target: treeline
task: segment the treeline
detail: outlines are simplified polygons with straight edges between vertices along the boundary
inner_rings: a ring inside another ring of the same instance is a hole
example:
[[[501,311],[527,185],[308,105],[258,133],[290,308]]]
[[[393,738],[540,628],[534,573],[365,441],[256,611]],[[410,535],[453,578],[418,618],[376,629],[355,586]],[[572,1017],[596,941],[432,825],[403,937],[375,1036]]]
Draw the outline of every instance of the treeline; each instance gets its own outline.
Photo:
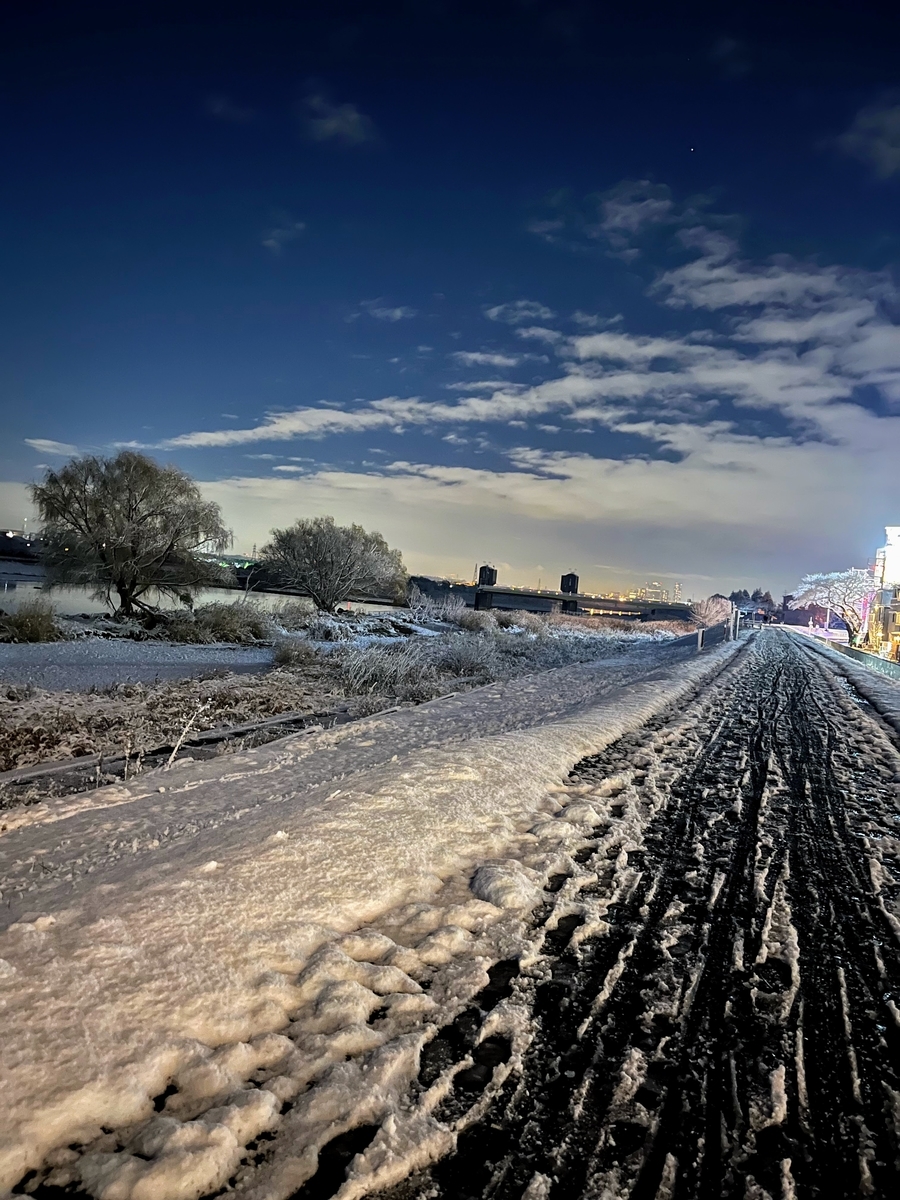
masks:
[[[31,486],[31,494],[43,525],[41,554],[49,585],[85,586],[123,617],[147,617],[158,612],[150,598],[168,596],[190,608],[199,590],[234,582],[229,569],[215,559],[230,547],[233,535],[225,526],[219,506],[203,497],[195,481],[175,466],[162,466],[139,452],[124,450],[112,458],[90,456],[72,459],[58,470],[48,470],[42,482]],[[381,535],[356,525],[338,526],[331,516],[300,517],[289,527],[272,530],[259,558],[277,583],[308,595],[319,609],[328,613],[355,594],[399,598],[405,593],[407,577],[400,552],[389,547]]]

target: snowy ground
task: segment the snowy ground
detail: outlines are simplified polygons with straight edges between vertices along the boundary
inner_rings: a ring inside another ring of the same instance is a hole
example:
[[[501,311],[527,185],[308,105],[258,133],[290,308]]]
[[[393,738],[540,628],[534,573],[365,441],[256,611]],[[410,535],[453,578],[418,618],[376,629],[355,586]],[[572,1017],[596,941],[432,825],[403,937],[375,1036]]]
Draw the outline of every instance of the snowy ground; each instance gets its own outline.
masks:
[[[565,668],[275,744],[221,763],[189,764],[122,786],[4,814],[0,848],[9,929],[0,939],[5,1127],[0,1136],[0,1183],[48,1200],[75,1194],[103,1200],[184,1200],[231,1191],[250,1200],[378,1197],[382,1200],[583,1200],[631,1198],[885,1196],[896,1194],[900,1148],[900,687],[805,639],[771,630],[691,658],[682,649]]]
[[[8,930],[0,942],[6,1123],[0,1136],[0,1187],[45,1164],[63,1172],[74,1154],[83,1184],[92,1195],[166,1197],[203,1195],[231,1175],[244,1146],[278,1121],[279,1107],[349,1054],[358,1072],[366,1053],[384,1043],[388,1062],[398,1052],[392,1037],[370,1031],[364,1010],[372,985],[401,1025],[430,1008],[415,977],[471,942],[472,930],[498,926],[535,896],[540,872],[507,864],[469,890],[472,868],[499,854],[552,804],[547,793],[579,759],[693,690],[697,678],[717,668],[726,648],[667,667],[644,656],[569,667],[324,732],[298,736],[222,762],[178,765],[169,773],[5,814],[0,829],[0,871]],[[423,904],[446,889],[458,894],[453,917],[432,931],[433,947],[366,966],[367,944],[337,943],[363,923],[408,904]],[[153,1112],[153,1101],[176,1076],[188,1107],[164,1119],[138,1157],[122,1147]],[[272,1089],[245,1092],[241,1081],[287,1054],[291,1027],[300,1038],[296,1071]],[[477,956],[463,969],[462,991],[484,977],[485,961]],[[543,854],[556,861],[559,843],[551,838]],[[84,1155],[58,1148],[75,1144],[90,1148]],[[457,994],[451,976],[440,987]]]
[[[272,647],[247,648],[224,645],[180,645],[154,642],[90,638],[76,641],[26,644],[0,644],[0,683],[8,685],[29,685],[53,690],[60,689],[76,691],[123,682],[153,682],[158,679],[180,679],[218,670],[237,672],[258,671],[272,665]]]

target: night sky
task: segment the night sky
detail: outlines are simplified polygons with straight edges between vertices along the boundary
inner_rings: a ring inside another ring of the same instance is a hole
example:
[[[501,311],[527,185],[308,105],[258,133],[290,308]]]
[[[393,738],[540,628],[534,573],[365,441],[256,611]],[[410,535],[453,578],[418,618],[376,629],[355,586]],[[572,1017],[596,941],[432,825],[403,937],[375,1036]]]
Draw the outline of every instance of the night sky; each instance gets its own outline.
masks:
[[[414,571],[470,577],[475,562],[493,561],[505,582],[536,583],[575,568],[589,589],[679,578],[693,595],[748,585],[788,591],[805,572],[864,565],[900,514],[900,24],[871,5],[632,5],[531,0],[347,4],[87,3],[9,5],[0,24],[0,276],[0,525],[19,525],[27,510],[24,485],[70,455],[137,446],[190,472],[221,505],[240,552],[264,543],[270,527],[322,512],[381,531]]]

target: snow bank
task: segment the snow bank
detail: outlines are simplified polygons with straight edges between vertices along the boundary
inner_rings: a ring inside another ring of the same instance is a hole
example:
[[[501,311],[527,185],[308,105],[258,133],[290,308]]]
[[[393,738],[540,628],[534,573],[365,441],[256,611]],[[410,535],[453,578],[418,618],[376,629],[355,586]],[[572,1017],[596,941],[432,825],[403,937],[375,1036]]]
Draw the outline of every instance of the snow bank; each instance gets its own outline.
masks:
[[[801,634],[804,646],[808,646],[812,652],[826,659],[829,665],[851,682],[856,691],[875,708],[878,713],[896,732],[900,734],[900,681],[895,681],[873,668],[868,668],[856,660],[834,649],[822,642]]]
[[[301,738],[173,773],[157,792],[111,788],[30,814],[18,823],[20,833],[48,838],[73,815],[91,819],[95,839],[102,841],[117,818],[117,804],[129,811],[141,800],[144,827],[213,803],[233,817],[186,843],[159,836],[138,874],[113,876],[33,912],[22,914],[0,938],[0,1007],[3,1023],[2,1070],[5,1119],[0,1136],[0,1188],[12,1186],[51,1151],[153,1117],[153,1102],[174,1076],[216,1093],[231,1079],[243,1079],[272,1053],[270,1044],[300,1005],[310,973],[328,969],[331,942],[391,908],[432,896],[444,882],[497,856],[547,808],[549,789],[559,785],[574,764],[688,695],[739,648],[731,644],[631,685],[559,718],[558,681],[527,683],[533,726],[440,746],[425,744],[340,780],[298,791],[304,758]],[[238,1143],[267,1129],[274,1117],[264,1096],[245,1109],[219,1110],[190,1135],[203,1141],[203,1178],[193,1196],[229,1175]],[[475,889],[498,905],[528,904],[529,880],[512,866],[475,872]],[[140,1155],[112,1188],[118,1198],[160,1195]],[[320,735],[319,754],[348,741],[371,747],[377,721]],[[354,991],[357,962],[335,975],[341,995]],[[104,1155],[95,1155],[94,1194],[106,1191]],[[478,710],[492,689],[457,700]],[[149,1129],[157,1140],[176,1136],[159,1120]],[[267,790],[269,803],[248,804],[250,790]],[[173,1144],[168,1168],[177,1175],[179,1146]],[[382,988],[402,992],[393,976]]]

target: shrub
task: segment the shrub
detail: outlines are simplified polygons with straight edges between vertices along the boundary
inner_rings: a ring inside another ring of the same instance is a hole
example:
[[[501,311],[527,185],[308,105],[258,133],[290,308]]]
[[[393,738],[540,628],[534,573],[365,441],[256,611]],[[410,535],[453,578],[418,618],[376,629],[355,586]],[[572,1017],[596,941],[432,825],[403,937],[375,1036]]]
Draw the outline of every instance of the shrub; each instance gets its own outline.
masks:
[[[340,673],[346,691],[352,694],[368,694],[379,693],[416,701],[428,700],[441,692],[439,676],[426,644],[415,642],[406,642],[399,646],[377,645],[347,649],[343,652],[340,664]]]
[[[314,648],[305,639],[285,638],[276,642],[273,657],[274,664],[281,667],[298,668],[308,666],[317,661],[318,656]]]
[[[419,621],[452,621],[454,615],[466,609],[465,601],[461,596],[452,594],[436,599],[424,595],[418,587],[414,584],[409,587],[408,594],[408,603],[414,618]]]
[[[181,644],[208,644],[215,640],[209,630],[200,625],[192,613],[179,611],[166,617],[162,620],[154,622],[153,636],[159,638]]]
[[[458,634],[439,642],[432,651],[435,667],[454,676],[481,679],[495,679],[499,672],[499,661],[496,647],[492,639],[484,638],[473,638]]]
[[[14,613],[6,614],[0,613],[0,641],[13,642],[52,642],[64,639],[64,635],[59,627],[51,603],[39,597],[33,597],[22,602]]]
[[[308,639],[315,641],[338,642],[350,640],[357,636],[358,632],[355,619],[351,616],[339,616],[321,612],[317,612],[307,623],[306,628]]]
[[[291,600],[283,603],[272,612],[272,619],[279,627],[288,632],[297,632],[305,630],[313,618],[316,610],[310,601],[300,600]]]
[[[461,629],[471,632],[492,632],[498,627],[492,611],[470,609],[465,606],[448,610],[443,619],[456,625]]]
[[[267,614],[255,606],[240,600],[232,604],[214,603],[203,606],[192,613],[184,611],[166,615],[158,627],[161,635],[169,640],[181,643],[206,644],[215,643],[250,644],[271,638],[273,625]]]
[[[230,603],[212,603],[201,607],[194,612],[199,624],[211,632],[215,641],[223,641],[246,644],[251,642],[270,639],[272,635],[272,623],[268,614],[256,606],[245,601]]]
[[[533,634],[544,635],[547,631],[547,618],[541,614],[525,610],[492,610],[497,624],[501,629],[508,629],[517,628]]]

